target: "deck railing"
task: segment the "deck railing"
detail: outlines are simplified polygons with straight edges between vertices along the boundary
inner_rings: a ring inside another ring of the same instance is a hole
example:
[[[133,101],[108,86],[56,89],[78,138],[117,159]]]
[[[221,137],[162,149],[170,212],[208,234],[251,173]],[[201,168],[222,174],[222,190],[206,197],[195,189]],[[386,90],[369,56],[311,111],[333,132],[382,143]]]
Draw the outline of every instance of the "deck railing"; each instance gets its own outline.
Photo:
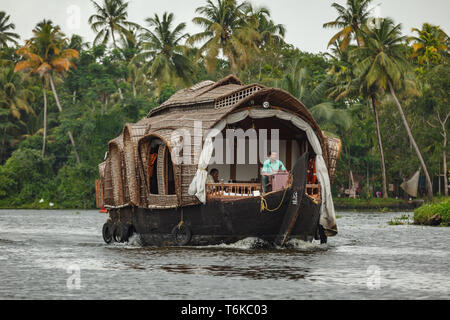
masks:
[[[213,184],[206,184],[207,199],[221,199],[225,198],[230,199],[241,199],[245,197],[253,197],[261,195],[262,191],[261,183],[217,183]]]
[[[306,194],[310,197],[315,199],[316,200],[320,200],[321,196],[321,189],[320,184],[307,184],[306,187]]]
[[[206,192],[208,200],[217,199],[228,199],[233,200],[238,199],[242,199],[246,197],[254,197],[258,196],[263,195],[262,189],[262,185],[259,183],[216,183],[212,184],[206,184]],[[305,192],[308,196],[318,201],[321,199],[321,189],[320,184],[307,184]]]

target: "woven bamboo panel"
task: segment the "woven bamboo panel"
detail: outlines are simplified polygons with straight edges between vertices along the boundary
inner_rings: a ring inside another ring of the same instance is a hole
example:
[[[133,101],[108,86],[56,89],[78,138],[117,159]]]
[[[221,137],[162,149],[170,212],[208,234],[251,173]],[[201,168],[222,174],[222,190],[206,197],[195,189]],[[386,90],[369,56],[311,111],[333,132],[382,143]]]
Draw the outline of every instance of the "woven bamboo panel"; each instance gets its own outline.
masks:
[[[166,164],[167,158],[167,146],[164,144],[159,146],[158,150],[157,167],[158,192],[159,195],[167,195],[168,193],[168,172]]]
[[[99,168],[99,172],[100,180],[104,180],[105,174],[106,161],[105,161],[101,163],[100,163],[98,167]]]
[[[226,97],[220,99],[215,102],[215,108],[218,109],[225,107],[229,107],[234,105],[238,103],[240,101],[258,91],[261,90],[261,87],[256,85],[252,85],[252,86],[247,87]]]
[[[113,198],[113,204],[111,205],[117,206],[125,204],[125,198],[126,190],[124,193],[124,185],[123,150],[123,142],[122,135],[117,138],[113,140],[109,143],[109,151],[107,161],[109,165],[111,172],[112,188]]]
[[[160,208],[177,207],[178,203],[177,201],[178,199],[177,195],[155,195],[151,194],[148,196],[149,200],[149,205],[146,207],[156,208]]]
[[[330,181],[332,183],[334,179],[337,167],[337,163],[339,158],[342,147],[342,143],[340,139],[334,138],[328,138],[327,136],[327,146],[328,150],[329,168],[328,166]]]
[[[112,172],[111,161],[107,161],[105,166],[104,181],[104,189],[103,187],[104,193],[104,204],[112,206],[114,206],[114,196],[113,189]]]
[[[97,180],[95,181],[96,199],[96,207],[98,208],[102,208],[104,204],[103,197],[103,185],[101,180]]]
[[[239,79],[232,75],[216,82],[204,82],[187,89],[181,90],[177,92],[170,98],[160,106],[151,110],[147,117],[149,117],[165,108],[176,105],[190,105],[202,103],[212,102],[221,95],[227,94],[239,89],[244,84]]]
[[[129,200],[131,203],[139,205],[141,202],[141,177],[138,166],[138,154],[137,147],[138,141],[144,134],[147,128],[148,124],[148,120],[135,124],[127,124],[124,129],[123,135],[124,153],[124,157],[126,173],[126,177],[127,179],[126,184],[128,188]]]

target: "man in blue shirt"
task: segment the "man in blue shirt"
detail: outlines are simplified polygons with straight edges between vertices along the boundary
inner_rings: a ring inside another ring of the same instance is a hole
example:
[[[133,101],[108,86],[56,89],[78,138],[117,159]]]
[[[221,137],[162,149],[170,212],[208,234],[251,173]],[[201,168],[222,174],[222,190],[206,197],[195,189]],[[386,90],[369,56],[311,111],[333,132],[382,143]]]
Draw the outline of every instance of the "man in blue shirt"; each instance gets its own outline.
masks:
[[[261,174],[262,176],[262,180],[263,190],[265,194],[268,190],[269,176],[270,176],[277,173],[278,172],[283,172],[287,171],[283,163],[279,160],[278,159],[278,153],[276,152],[271,152],[269,158],[264,162]]]

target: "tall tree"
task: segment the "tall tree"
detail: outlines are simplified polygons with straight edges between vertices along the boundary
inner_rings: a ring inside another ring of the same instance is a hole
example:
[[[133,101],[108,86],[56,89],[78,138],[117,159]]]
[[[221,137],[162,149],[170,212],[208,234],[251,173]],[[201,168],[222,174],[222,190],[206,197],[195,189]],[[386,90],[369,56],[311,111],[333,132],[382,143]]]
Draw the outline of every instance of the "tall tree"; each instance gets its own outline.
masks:
[[[62,112],[62,107],[56,91],[54,80],[54,76],[60,75],[67,71],[75,66],[72,60],[78,58],[78,52],[73,49],[63,49],[65,39],[63,34],[58,26],[54,26],[52,21],[48,20],[44,20],[38,24],[33,31],[34,36],[29,40],[27,40],[25,45],[17,50],[17,54],[25,59],[17,63],[14,72],[23,70],[28,71],[32,74],[37,74],[44,79],[43,83],[44,89],[44,102],[46,105],[46,97],[45,90],[47,81],[49,81],[59,112]],[[69,129],[68,131],[69,138],[73,146],[77,162],[80,163],[80,160],[72,133]],[[44,141],[43,145],[45,146],[46,130],[46,123],[44,123]],[[45,149],[43,149],[43,156],[45,153]],[[44,120],[46,119],[46,115],[44,115]]]
[[[348,129],[351,124],[351,118],[345,109],[336,109],[333,102],[328,98],[326,93],[332,82],[331,77],[328,77],[315,86],[312,80],[309,71],[301,65],[302,57],[293,61],[288,68],[292,72],[286,73],[283,79],[282,87],[300,100],[310,110],[313,115],[319,122],[332,124],[338,127]]]
[[[347,0],[346,7],[333,2],[332,6],[338,13],[338,17],[333,21],[324,24],[323,28],[337,28],[341,30],[331,38],[328,45],[330,46],[338,40],[340,40],[340,46],[341,50],[345,50],[353,38],[355,38],[359,46],[365,45],[362,35],[362,30],[369,20],[370,14],[369,6],[372,0]]]
[[[231,72],[237,74],[237,68],[241,61],[247,61],[252,48],[255,48],[255,43],[260,37],[257,31],[247,21],[245,13],[248,7],[248,2],[238,4],[236,0],[216,0],[215,2],[208,0],[206,5],[196,9],[196,13],[201,15],[193,19],[194,23],[202,27],[205,30],[191,36],[189,40],[191,44],[204,41],[204,44],[200,48],[200,52],[205,54],[205,59],[207,70],[212,71],[216,66],[217,58],[221,53],[227,58],[230,65]]]
[[[427,168],[419,148],[412,134],[409,124],[397,95],[397,90],[402,89],[407,85],[414,86],[413,82],[407,78],[411,67],[406,58],[406,37],[401,35],[401,24],[395,25],[392,19],[387,18],[382,20],[372,28],[368,28],[363,35],[365,46],[352,50],[351,55],[356,61],[356,72],[359,78],[364,79],[364,83],[367,89],[374,87],[389,91],[393,98],[400,114],[409,139],[416,153],[425,175],[427,182],[428,196],[430,200],[433,196],[431,180]]]
[[[8,42],[12,42],[14,45],[18,45],[17,41],[20,37],[19,35],[10,31],[15,29],[15,25],[14,24],[9,22],[10,16],[11,15],[7,15],[4,11],[0,11],[0,48],[3,48],[8,47]]]
[[[378,109],[380,102],[377,95],[380,90],[376,85],[368,86],[364,77],[358,77],[355,73],[353,61],[350,58],[349,54],[355,46],[350,46],[344,51],[341,50],[339,45],[337,42],[332,49],[334,56],[332,56],[333,66],[330,72],[333,74],[335,82],[334,86],[330,91],[330,96],[335,97],[336,101],[343,99],[358,99],[367,100],[368,106],[372,111],[375,123],[376,134],[380,160],[382,177],[383,198],[388,198],[387,185],[387,180],[384,151],[381,134],[379,117],[378,113]]]
[[[277,24],[272,20],[270,18],[271,14],[269,9],[263,6],[261,7],[253,7],[251,3],[249,3],[246,8],[244,13],[247,18],[247,23],[258,33],[258,37],[255,41],[256,50],[254,50],[254,54],[249,54],[250,61],[245,61],[247,66],[250,64],[254,64],[258,66],[258,81],[261,81],[263,64],[276,65],[280,63],[279,55],[283,46],[286,45],[284,39],[286,32],[285,26],[281,24]]]
[[[412,58],[417,60],[418,64],[421,66],[425,65],[428,70],[435,65],[440,64],[443,60],[445,56],[449,51],[449,37],[439,26],[435,26],[428,23],[424,23],[421,30],[416,28],[411,29],[418,35],[408,39],[413,42],[412,46],[414,51],[412,55]]]
[[[97,34],[94,40],[94,44],[98,44],[101,42],[105,45],[112,38],[114,48],[118,49],[116,35],[123,39],[127,33],[128,27],[132,26],[139,27],[139,25],[127,20],[128,16],[128,2],[124,2],[123,0],[103,0],[103,4],[101,5],[92,0],[91,1],[97,13],[93,15],[88,20],[93,30]]]
[[[133,62],[146,61],[147,63],[149,75],[158,83],[159,93],[164,84],[171,80],[175,81],[180,80],[185,84],[189,84],[192,80],[194,71],[192,62],[186,57],[185,52],[186,48],[182,42],[190,36],[185,32],[186,24],[183,22],[173,27],[174,14],[165,12],[161,18],[156,14],[151,18],[147,18],[146,21],[151,29],[146,31],[141,35],[142,47],[142,52],[137,55]]]
[[[34,114],[34,111],[30,103],[34,98],[32,91],[24,84],[23,78],[21,75],[14,73],[14,68],[10,67],[3,67],[0,71],[0,105],[4,108],[9,110],[11,116],[17,120],[21,120],[21,111]]]
[[[426,73],[425,82],[423,90],[423,96],[419,99],[418,104],[420,111],[424,117],[426,124],[433,128],[437,128],[442,138],[442,158],[444,177],[444,195],[448,197],[448,181],[447,177],[448,173],[447,161],[448,147],[448,133],[450,121],[450,110],[449,106],[450,100],[450,65],[446,64],[436,66],[428,72]]]
[[[7,66],[0,68],[0,115],[2,115],[2,123],[0,126],[1,133],[0,150],[0,163],[2,163],[5,158],[5,153],[8,142],[7,139],[7,131],[18,127],[15,123],[20,123],[23,127],[25,124],[22,120],[22,113],[31,114],[36,115],[30,103],[34,100],[34,96],[32,91],[26,83],[21,75],[14,73],[13,68],[14,67]],[[15,124],[8,120],[13,119]]]

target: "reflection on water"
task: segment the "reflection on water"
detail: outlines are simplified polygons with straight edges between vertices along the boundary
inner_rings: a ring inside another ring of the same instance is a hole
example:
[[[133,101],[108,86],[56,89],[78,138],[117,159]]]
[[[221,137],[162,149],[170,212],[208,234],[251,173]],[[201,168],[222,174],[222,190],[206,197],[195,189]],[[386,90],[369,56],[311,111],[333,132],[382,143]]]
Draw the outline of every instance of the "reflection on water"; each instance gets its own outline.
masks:
[[[182,265],[165,265],[160,268],[166,271],[170,272],[188,274],[200,274],[212,276],[227,277],[241,277],[258,280],[265,279],[285,279],[292,280],[303,279],[308,271],[307,269],[292,267],[269,266],[248,266],[246,267],[218,265],[202,266],[185,265],[181,264]]]
[[[177,248],[140,247],[138,237],[133,237],[128,244],[104,244],[101,235],[101,228],[107,217],[95,211],[69,211],[0,210],[0,298],[7,299],[312,299],[450,299],[450,250],[448,243],[450,228],[437,228],[408,225],[390,226],[387,222],[404,213],[339,213],[339,236],[330,239],[327,245],[291,240],[287,248],[272,248],[259,239],[248,238],[229,245]],[[80,282],[79,289],[70,288],[68,279],[78,274]]]

